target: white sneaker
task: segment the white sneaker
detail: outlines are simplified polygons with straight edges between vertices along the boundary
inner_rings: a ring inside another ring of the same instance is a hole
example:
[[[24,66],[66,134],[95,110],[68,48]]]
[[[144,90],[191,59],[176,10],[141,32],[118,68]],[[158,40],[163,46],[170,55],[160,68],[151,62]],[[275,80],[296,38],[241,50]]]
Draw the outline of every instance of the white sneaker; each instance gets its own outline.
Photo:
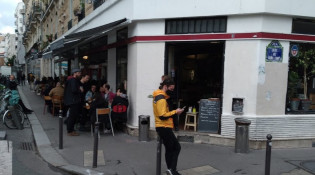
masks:
[[[170,169],[168,169],[167,171],[166,169],[166,174],[169,175],[174,175]]]
[[[103,130],[104,134],[112,133],[111,132],[111,130],[105,129],[104,128],[104,132]]]

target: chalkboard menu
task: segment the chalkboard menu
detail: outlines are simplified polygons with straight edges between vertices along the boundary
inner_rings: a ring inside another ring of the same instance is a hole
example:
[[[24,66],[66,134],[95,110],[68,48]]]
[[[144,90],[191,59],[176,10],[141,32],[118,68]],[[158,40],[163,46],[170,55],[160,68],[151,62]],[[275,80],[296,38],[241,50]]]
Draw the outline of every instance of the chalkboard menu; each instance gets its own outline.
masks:
[[[198,131],[201,132],[218,133],[219,129],[220,109],[220,100],[217,98],[212,98],[208,99],[201,99],[200,101],[199,108],[198,127]]]

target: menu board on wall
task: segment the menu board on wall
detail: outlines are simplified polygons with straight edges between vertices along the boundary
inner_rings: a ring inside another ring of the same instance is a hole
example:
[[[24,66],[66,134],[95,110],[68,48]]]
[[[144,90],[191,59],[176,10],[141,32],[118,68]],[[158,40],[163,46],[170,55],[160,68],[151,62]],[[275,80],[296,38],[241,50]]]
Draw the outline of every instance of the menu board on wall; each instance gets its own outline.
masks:
[[[218,133],[219,131],[220,110],[220,100],[217,98],[212,98],[208,99],[201,99],[200,101],[199,108],[198,127],[198,131],[201,132]]]

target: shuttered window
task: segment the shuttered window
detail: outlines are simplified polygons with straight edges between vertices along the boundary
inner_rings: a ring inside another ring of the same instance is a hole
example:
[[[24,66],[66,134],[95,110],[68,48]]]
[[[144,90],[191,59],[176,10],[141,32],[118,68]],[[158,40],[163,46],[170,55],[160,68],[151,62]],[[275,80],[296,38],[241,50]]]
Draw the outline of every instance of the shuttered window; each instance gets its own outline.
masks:
[[[178,34],[199,33],[226,33],[227,19],[226,17],[213,17],[211,18],[196,18],[180,19],[176,19],[166,20],[166,29],[165,33],[168,34]]]

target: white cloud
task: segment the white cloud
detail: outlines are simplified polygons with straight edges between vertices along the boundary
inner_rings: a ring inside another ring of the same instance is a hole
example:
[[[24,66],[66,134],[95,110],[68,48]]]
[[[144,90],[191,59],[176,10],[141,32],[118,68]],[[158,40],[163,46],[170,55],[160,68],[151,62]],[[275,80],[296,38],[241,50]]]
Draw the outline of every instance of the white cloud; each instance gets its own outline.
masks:
[[[4,34],[9,33],[13,34],[14,32],[15,34],[15,28],[11,26],[5,26],[0,28],[0,33]]]
[[[18,3],[23,1],[21,0],[0,0],[0,33],[14,33],[15,29],[14,21],[15,21],[14,13]]]

